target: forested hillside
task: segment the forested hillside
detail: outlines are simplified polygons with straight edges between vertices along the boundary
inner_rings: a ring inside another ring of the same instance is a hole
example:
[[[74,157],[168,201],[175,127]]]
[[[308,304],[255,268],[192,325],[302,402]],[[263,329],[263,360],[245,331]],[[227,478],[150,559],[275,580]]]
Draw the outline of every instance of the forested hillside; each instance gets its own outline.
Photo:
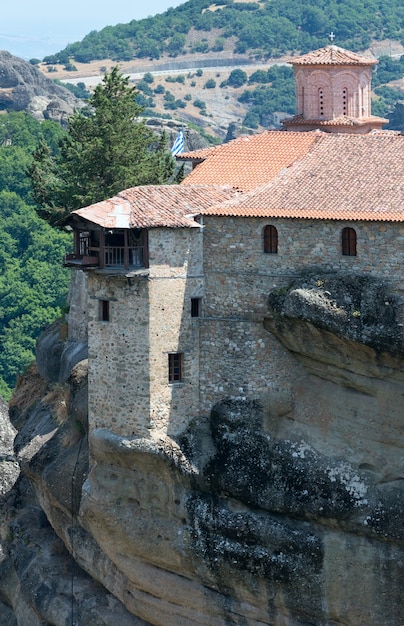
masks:
[[[174,57],[187,53],[197,53],[217,52],[230,47],[234,53],[249,53],[258,58],[267,58],[295,51],[306,51],[320,47],[328,42],[327,35],[332,30],[336,35],[338,45],[356,51],[368,47],[373,40],[394,39],[404,41],[404,6],[401,0],[320,0],[310,3],[299,0],[264,0],[251,2],[228,0],[213,3],[209,0],[189,0],[183,4],[162,14],[139,21],[133,20],[128,24],[120,24],[89,33],[81,42],[71,44],[59,53],[45,58],[50,63],[70,63],[72,58],[83,63],[96,59],[129,60],[137,58],[158,59],[164,54]],[[214,34],[213,38],[207,34]]]
[[[18,375],[34,360],[35,341],[43,327],[58,317],[66,304],[69,274],[62,266],[62,257],[71,245],[69,236],[52,228],[48,223],[38,217],[33,205],[30,182],[27,175],[27,169],[32,160],[32,152],[41,138],[55,151],[57,147],[57,141],[65,133],[57,123],[46,121],[41,123],[23,112],[0,115],[0,241],[0,394],[7,399]]]
[[[290,0],[264,0],[260,1],[228,0],[214,4],[209,0],[189,0],[178,7],[156,16],[91,32],[82,41],[70,45],[60,52],[44,59],[48,73],[63,70],[73,77],[78,65],[83,73],[83,65],[98,61],[100,71],[112,61],[128,64],[154,64],[155,70],[175,57],[177,63],[188,63],[184,67],[192,67],[192,58],[196,59],[194,68],[204,66],[204,81],[193,72],[157,78],[148,73],[136,83],[139,90],[138,102],[145,108],[144,115],[180,118],[187,123],[195,123],[222,141],[231,123],[250,129],[271,128],[282,115],[294,113],[294,85],[292,69],[283,67],[255,71],[246,65],[244,70],[236,69],[229,78],[225,71],[208,72],[209,59],[226,60],[230,64],[239,62],[263,64],[280,56],[309,51],[329,43],[328,34],[334,31],[337,45],[356,51],[363,51],[382,40],[377,55],[383,54],[373,80],[374,94],[373,113],[388,118],[397,101],[403,98],[403,86],[390,83],[404,77],[404,57],[391,57],[392,41],[396,40],[398,49],[404,44],[404,8],[401,0],[354,2],[350,0],[318,0],[311,4]]]

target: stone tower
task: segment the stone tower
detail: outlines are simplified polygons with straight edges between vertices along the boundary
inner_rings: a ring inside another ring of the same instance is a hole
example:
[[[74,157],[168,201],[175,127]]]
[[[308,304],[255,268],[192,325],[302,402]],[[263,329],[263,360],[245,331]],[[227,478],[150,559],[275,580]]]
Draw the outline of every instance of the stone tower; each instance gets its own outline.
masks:
[[[319,128],[326,132],[365,134],[372,130],[381,128],[388,120],[371,115],[371,82],[372,66],[378,62],[374,59],[362,56],[333,45],[329,45],[305,55],[292,58],[290,62],[294,68],[296,88],[296,116],[282,121],[287,130],[306,131]]]

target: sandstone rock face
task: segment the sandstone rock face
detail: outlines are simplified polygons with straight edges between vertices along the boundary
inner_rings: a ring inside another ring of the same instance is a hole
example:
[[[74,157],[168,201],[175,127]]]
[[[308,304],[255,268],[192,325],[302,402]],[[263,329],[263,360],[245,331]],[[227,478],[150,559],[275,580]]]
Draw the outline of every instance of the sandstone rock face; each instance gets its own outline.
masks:
[[[4,51],[0,51],[0,109],[19,111],[26,110],[38,119],[48,119],[66,124],[68,116],[72,114],[74,110],[82,107],[83,103],[68,90],[46,77],[39,70],[29,63]]]
[[[166,626],[246,624],[250,626],[398,626],[404,623],[404,604],[401,591],[404,569],[403,485],[403,358],[402,303],[385,285],[359,277],[311,275],[270,296],[265,326],[295,359],[300,376],[291,381],[291,391],[269,394],[264,406],[254,401],[225,401],[214,407],[209,419],[195,421],[180,439],[123,437],[99,428],[87,444],[87,361],[75,363],[68,378],[56,378],[46,363],[22,380],[10,407],[11,419],[19,431],[14,444],[23,477],[8,492],[8,514],[1,519],[3,553],[0,565],[0,611],[10,625],[69,624],[147,624]],[[54,326],[43,339],[53,360],[63,353],[63,339]]]

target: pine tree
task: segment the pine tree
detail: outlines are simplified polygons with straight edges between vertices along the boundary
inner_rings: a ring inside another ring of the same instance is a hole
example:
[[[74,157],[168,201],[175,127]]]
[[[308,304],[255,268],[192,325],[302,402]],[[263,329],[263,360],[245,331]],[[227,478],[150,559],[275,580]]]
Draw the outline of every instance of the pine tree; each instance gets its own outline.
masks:
[[[60,153],[54,158],[45,145],[41,144],[34,154],[34,161],[28,172],[33,186],[35,198],[39,206],[38,213],[53,223],[72,210],[106,199],[127,188],[145,184],[165,184],[174,171],[174,162],[166,147],[166,139],[164,135],[159,140],[139,117],[143,109],[136,101],[137,90],[129,85],[129,80],[115,67],[95,89],[89,101],[90,108],[76,112],[70,117],[68,133],[59,143]]]

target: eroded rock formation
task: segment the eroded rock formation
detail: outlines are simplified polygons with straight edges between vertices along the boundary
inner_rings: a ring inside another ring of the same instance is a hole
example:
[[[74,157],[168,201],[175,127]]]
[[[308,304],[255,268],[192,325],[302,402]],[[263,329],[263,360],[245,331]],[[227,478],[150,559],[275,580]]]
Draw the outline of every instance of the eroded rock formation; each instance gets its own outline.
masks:
[[[62,123],[66,123],[69,115],[83,106],[83,102],[78,99],[67,89],[48,78],[33,65],[5,51],[0,51],[0,110],[26,111],[38,119],[48,119]]]
[[[404,606],[401,589],[404,572],[403,483],[403,335],[402,302],[382,283],[365,278],[310,275],[271,295],[265,325],[296,358],[300,374],[287,388],[272,392],[264,406],[254,401],[224,401],[215,407],[209,419],[193,423],[180,439],[123,437],[98,429],[87,443],[86,362],[80,349],[65,349],[62,327],[54,326],[39,341],[38,365],[22,379],[11,404],[10,416],[18,432],[14,446],[22,474],[12,489],[13,478],[6,488],[8,501],[1,521],[3,552],[0,569],[0,597],[8,625],[79,624],[227,625],[232,624],[291,626],[397,626],[404,623]]]

